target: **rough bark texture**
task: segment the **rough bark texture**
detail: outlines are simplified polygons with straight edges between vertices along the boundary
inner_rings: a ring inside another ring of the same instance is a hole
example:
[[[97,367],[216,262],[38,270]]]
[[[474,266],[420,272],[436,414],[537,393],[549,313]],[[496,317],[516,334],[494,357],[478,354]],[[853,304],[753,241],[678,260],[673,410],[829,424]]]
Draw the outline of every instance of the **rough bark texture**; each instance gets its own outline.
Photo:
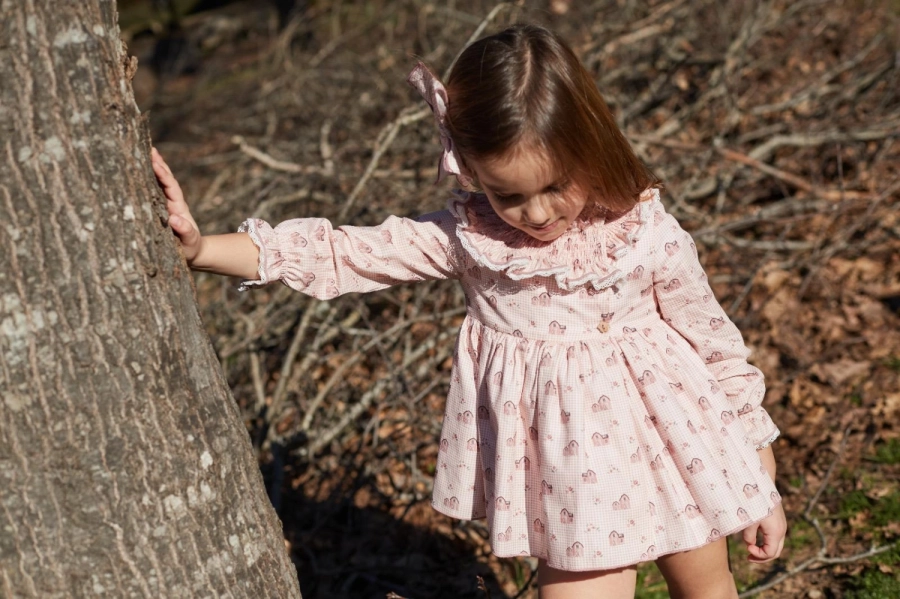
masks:
[[[120,44],[114,1],[0,0],[0,393],[0,597],[300,597],[295,570],[286,553],[279,522],[269,504],[247,436],[200,321],[189,276],[169,231],[162,224],[163,205],[149,166],[149,140],[128,83],[135,67]]]

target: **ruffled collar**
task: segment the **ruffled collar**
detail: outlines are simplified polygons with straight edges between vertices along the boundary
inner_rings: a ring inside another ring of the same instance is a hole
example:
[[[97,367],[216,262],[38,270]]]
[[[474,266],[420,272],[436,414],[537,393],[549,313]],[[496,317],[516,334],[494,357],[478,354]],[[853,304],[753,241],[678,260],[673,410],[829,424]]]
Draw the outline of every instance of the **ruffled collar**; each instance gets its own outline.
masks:
[[[507,224],[496,214],[483,194],[457,191],[447,206],[457,220],[456,234],[466,252],[481,266],[498,272],[505,271],[506,275],[515,280],[537,277],[553,277],[560,288],[571,291],[580,286],[590,284],[595,290],[602,290],[615,284],[623,277],[623,272],[617,265],[638,240],[659,197],[658,189],[649,189],[642,194],[643,201],[624,214],[576,221],[559,237],[550,242],[542,242]]]

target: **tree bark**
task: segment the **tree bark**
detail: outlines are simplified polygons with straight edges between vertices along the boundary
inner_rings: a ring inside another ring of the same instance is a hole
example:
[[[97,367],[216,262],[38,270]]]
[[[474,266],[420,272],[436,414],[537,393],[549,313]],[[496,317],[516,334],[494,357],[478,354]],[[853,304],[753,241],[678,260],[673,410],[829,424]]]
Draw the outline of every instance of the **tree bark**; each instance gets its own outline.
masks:
[[[150,169],[148,132],[132,97],[130,78],[136,68],[120,42],[114,1],[0,0],[0,394],[0,597],[147,597],[152,599],[190,597],[301,597],[296,573],[284,546],[281,526],[267,498],[248,437],[200,320],[190,275],[164,222],[164,203]]]

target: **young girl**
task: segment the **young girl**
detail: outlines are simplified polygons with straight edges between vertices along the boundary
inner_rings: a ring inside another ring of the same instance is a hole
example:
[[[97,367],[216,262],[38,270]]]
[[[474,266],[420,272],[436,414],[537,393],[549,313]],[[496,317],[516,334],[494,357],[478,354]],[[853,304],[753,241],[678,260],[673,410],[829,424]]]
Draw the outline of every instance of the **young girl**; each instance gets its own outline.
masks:
[[[737,598],[724,536],[741,530],[752,562],[766,562],[780,555],[787,524],[774,483],[775,463],[770,444],[780,432],[760,405],[765,391],[761,372],[746,362],[750,350],[712,294],[692,240],[660,203],[657,180],[636,158],[589,75],[572,52],[555,34],[537,26],[516,26],[472,44],[459,56],[445,87],[422,64],[408,78],[434,109],[444,150],[438,175],[455,174],[469,191],[457,192],[446,209],[414,219],[391,217],[377,227],[333,227],[326,219],[293,219],[274,227],[256,218],[245,221],[235,235],[201,236],[169,168],[154,151],[154,168],[169,200],[170,221],[192,268],[245,278],[247,286],[279,281],[321,300],[423,279],[454,278],[462,282],[468,311],[460,332],[441,437],[433,500],[434,509],[458,519],[488,518],[494,552],[500,556],[537,556],[541,598],[633,597],[637,562],[656,560],[674,597]]]

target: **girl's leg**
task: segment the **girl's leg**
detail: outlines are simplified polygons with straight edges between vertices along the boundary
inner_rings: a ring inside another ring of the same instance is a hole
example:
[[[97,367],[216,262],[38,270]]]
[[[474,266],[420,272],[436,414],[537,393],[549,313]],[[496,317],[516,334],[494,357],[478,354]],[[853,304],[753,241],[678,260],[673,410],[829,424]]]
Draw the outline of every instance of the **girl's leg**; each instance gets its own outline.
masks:
[[[722,539],[694,550],[662,556],[656,562],[666,580],[671,599],[737,599],[738,595],[733,576],[729,568],[726,539]]]
[[[636,580],[636,570],[634,566],[613,570],[574,572],[560,570],[550,567],[544,560],[540,560],[538,573],[539,595],[540,599],[634,599]]]

